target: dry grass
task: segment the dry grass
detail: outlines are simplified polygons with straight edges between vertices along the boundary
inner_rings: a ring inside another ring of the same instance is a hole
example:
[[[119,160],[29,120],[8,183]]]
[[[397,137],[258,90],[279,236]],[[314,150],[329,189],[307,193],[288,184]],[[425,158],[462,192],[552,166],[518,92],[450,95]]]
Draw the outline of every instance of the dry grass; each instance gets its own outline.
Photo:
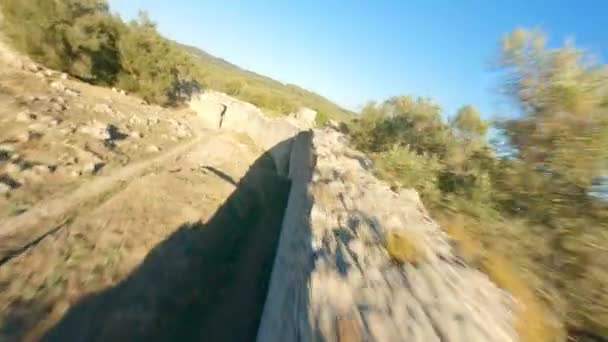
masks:
[[[424,250],[423,250],[421,241],[415,237],[403,230],[398,230],[393,229],[386,231],[385,236],[386,250],[392,258],[400,262],[414,264],[422,262],[427,258]]]
[[[452,219],[441,227],[458,243],[460,253],[471,265],[475,265],[491,279],[496,285],[510,293],[515,299],[517,303],[516,313],[516,329],[521,341],[526,342],[551,342],[561,340],[562,330],[550,317],[548,309],[531,288],[518,273],[511,262],[506,258],[486,248],[476,239],[472,238],[473,234],[466,228],[475,223]]]

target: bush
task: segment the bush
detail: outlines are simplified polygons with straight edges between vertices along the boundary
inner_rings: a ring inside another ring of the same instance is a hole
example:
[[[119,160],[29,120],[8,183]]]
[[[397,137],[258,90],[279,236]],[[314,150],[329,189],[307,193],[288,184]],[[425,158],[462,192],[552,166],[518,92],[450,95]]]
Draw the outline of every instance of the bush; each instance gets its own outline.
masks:
[[[441,199],[441,194],[437,185],[437,178],[443,167],[440,163],[437,158],[431,155],[418,154],[407,147],[394,146],[389,150],[372,154],[375,168],[375,172],[379,178],[387,180],[392,186],[401,187],[411,187],[417,189],[424,200],[428,202],[435,203]]]
[[[108,4],[102,0],[59,0],[55,1],[37,0],[2,0],[1,4],[5,20],[4,29],[17,48],[25,52],[38,62],[52,68],[67,72],[76,77],[97,84],[114,85],[139,95],[149,102],[165,105],[180,97],[170,95],[176,83],[189,79],[193,63],[191,57],[158,34],[154,25],[145,13],[141,13],[139,19],[128,24],[123,23],[119,18],[110,14]]]

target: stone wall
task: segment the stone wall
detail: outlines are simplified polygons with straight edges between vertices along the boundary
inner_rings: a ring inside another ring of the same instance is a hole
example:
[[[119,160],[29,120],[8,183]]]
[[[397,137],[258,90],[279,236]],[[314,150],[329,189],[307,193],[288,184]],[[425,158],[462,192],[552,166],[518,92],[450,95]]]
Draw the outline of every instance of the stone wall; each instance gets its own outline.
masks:
[[[218,94],[210,94],[197,99],[192,106],[210,126],[231,129],[248,134],[261,146],[272,152],[276,162],[283,166],[292,183],[265,305],[258,332],[258,341],[517,341],[511,314],[515,304],[507,293],[499,289],[481,272],[465,264],[453,247],[448,237],[429,216],[415,190],[404,190],[397,193],[372,175],[370,161],[362,154],[349,148],[347,138],[337,130],[329,128],[304,131],[285,120],[274,120],[263,117],[257,108]],[[397,263],[385,249],[387,232],[394,232],[414,246],[415,258],[409,262]]]
[[[309,128],[311,115],[310,110],[299,111],[306,114],[305,119],[298,116],[291,116],[279,119],[268,118],[260,109],[253,105],[236,99],[221,93],[212,91],[207,91],[193,98],[189,105],[197,113],[201,120],[208,128],[217,129],[225,129],[247,134],[261,147],[271,153],[281,174],[286,175],[289,159],[290,144],[283,144],[277,149],[278,144],[290,139],[303,129]]]
[[[376,179],[370,171],[371,162],[362,154],[349,148],[346,137],[330,128],[313,131],[310,150],[300,147],[292,152],[292,170],[298,170],[299,176],[294,175],[294,188],[286,215],[267,300],[258,335],[258,341],[514,341],[518,338],[513,330],[511,313],[514,304],[508,294],[498,288],[482,273],[464,263],[452,246],[448,237],[429,216],[415,191],[406,189],[396,194],[384,183]],[[417,260],[405,264],[394,262],[385,248],[386,231],[394,231],[416,244]],[[297,182],[310,180],[305,186]]]

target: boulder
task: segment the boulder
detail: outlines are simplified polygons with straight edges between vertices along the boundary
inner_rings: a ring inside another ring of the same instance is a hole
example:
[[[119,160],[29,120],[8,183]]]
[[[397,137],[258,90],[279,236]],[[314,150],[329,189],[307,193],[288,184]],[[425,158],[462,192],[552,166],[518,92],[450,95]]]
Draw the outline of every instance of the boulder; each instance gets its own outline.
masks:
[[[15,138],[18,142],[24,143],[28,142],[32,139],[34,135],[29,131],[24,131],[26,132],[22,132],[16,135]]]
[[[161,150],[158,146],[154,145],[150,145],[146,148],[146,152],[151,153],[156,153],[161,151]]]
[[[109,104],[101,103],[97,103],[93,108],[94,111],[98,113],[101,113],[110,115],[114,114],[114,110],[112,108]]]
[[[53,168],[47,165],[37,165],[32,168],[32,169],[34,172],[40,175],[44,175],[49,174],[53,172]]]
[[[140,124],[142,123],[142,119],[140,118],[136,115],[132,115],[130,119],[129,118],[129,123],[133,125]]]
[[[23,111],[19,113],[18,113],[16,117],[16,121],[21,122],[29,122],[35,120],[36,120],[37,116],[27,111]]]
[[[0,182],[0,194],[5,194],[9,193],[12,189],[9,185],[2,182]]]
[[[38,65],[34,63],[31,63],[26,66],[27,70],[31,71],[32,72],[37,72],[41,70],[42,68]]]
[[[14,163],[8,163],[4,168],[4,172],[9,175],[13,175],[18,173],[21,171],[21,167],[18,165]]]
[[[96,139],[102,140],[106,140],[111,139],[110,125],[109,125],[93,120],[89,125],[83,126],[79,128],[79,132],[89,135]]]
[[[87,163],[83,166],[82,173],[82,174],[93,175],[95,174],[105,166],[105,163],[101,161],[94,161],[96,162],[91,162]]]
[[[131,137],[137,139],[141,139],[143,136],[144,135],[140,132],[136,131],[131,131],[130,134]]]
[[[65,86],[62,82],[56,81],[52,82],[51,81],[50,87],[54,89],[59,91],[64,92],[66,91],[66,87]]]
[[[68,87],[65,91],[66,95],[73,97],[76,97],[80,95],[80,92],[77,90],[69,88]]]
[[[301,107],[294,115],[297,120],[301,123],[309,127],[314,127],[316,120],[317,113],[315,110],[305,107]]]

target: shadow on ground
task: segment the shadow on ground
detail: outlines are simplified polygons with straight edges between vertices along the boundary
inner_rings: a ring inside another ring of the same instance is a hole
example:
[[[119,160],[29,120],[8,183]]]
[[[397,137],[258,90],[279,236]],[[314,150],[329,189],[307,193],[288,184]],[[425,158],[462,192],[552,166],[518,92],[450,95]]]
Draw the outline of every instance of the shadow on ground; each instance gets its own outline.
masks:
[[[126,278],[115,286],[84,297],[71,307],[59,322],[48,330],[42,341],[251,341],[255,339],[266,295],[284,213],[290,188],[290,180],[277,174],[268,151],[258,159],[238,183],[236,189],[208,222],[191,223],[180,226],[171,236],[151,250],[141,265]]]

